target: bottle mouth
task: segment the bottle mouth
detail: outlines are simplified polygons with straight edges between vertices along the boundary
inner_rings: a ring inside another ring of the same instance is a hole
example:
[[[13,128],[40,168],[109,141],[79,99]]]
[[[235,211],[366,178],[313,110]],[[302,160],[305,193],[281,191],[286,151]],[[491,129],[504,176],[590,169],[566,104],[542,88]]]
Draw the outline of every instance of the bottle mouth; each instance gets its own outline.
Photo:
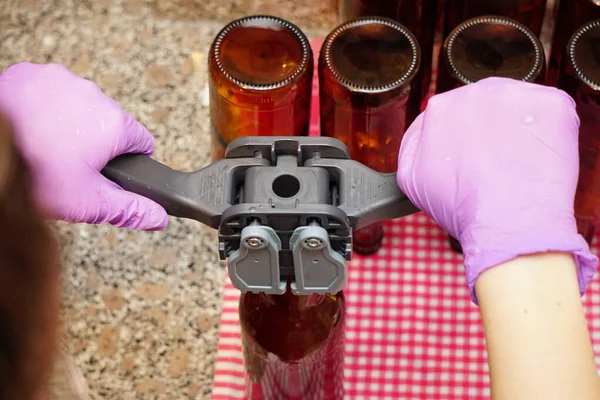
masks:
[[[302,31],[293,24],[280,18],[266,15],[257,15],[242,18],[231,22],[220,31],[214,40],[212,53],[219,72],[236,85],[250,90],[270,90],[284,87],[299,78],[309,67],[312,56],[312,51],[308,40]]]
[[[391,19],[380,17],[360,17],[347,22],[334,29],[324,41],[321,52],[322,62],[338,82],[350,90],[375,93],[392,90],[403,86],[414,78],[419,68],[421,53],[417,39],[408,29],[401,24]]]
[[[573,67],[578,78],[594,90],[600,90],[600,19],[589,22],[584,25],[573,34],[567,46],[567,51],[570,63]]]
[[[447,61],[454,77],[465,84],[470,84],[482,79],[493,76],[511,78],[527,82],[534,82],[544,68],[544,51],[541,43],[531,30],[522,24],[509,18],[493,16],[481,16],[466,21],[454,29],[447,38],[443,46]]]

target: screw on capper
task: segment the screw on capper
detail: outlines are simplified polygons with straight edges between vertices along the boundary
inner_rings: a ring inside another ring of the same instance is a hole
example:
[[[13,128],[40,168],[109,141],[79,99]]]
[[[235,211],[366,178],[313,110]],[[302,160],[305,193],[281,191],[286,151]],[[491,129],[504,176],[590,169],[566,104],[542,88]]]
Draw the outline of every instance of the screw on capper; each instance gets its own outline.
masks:
[[[304,241],[305,248],[306,247],[310,249],[317,249],[321,247],[322,243],[318,238],[309,238]]]
[[[257,237],[251,237],[247,239],[246,240],[246,244],[250,247],[255,248],[259,247],[263,245],[263,240]]]

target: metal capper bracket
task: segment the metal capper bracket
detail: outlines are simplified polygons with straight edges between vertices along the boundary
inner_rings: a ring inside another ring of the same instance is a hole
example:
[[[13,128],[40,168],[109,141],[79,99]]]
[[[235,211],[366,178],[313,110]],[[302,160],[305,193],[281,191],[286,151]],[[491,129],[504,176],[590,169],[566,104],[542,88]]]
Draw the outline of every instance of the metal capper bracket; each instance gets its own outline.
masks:
[[[224,159],[217,161],[198,171],[189,173],[176,171],[144,155],[121,155],[110,162],[101,173],[124,189],[150,198],[165,208],[171,216],[196,220],[219,231],[219,257],[227,262],[229,275],[234,286],[243,292],[285,293],[288,280],[294,294],[336,293],[345,288],[348,279],[347,264],[352,256],[352,231],[380,221],[412,214],[418,210],[398,188],[394,174],[380,174],[349,158],[347,147],[340,141],[325,137],[244,137],[236,140],[229,145]]]

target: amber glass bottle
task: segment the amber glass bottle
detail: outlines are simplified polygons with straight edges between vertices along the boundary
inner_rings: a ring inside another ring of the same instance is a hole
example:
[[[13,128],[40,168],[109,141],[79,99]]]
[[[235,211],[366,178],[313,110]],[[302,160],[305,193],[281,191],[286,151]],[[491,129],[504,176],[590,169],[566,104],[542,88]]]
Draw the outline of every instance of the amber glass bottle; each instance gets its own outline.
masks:
[[[312,52],[307,38],[296,26],[284,20],[268,16],[251,16],[234,21],[221,30],[213,42],[209,54],[210,115],[212,134],[212,160],[223,158],[227,144],[237,138],[244,136],[303,136],[308,134],[313,68]]]
[[[546,83],[552,86],[557,84],[558,77],[561,64],[561,60],[566,51],[566,46],[570,38],[575,32],[580,27],[587,22],[600,18],[600,0],[561,0],[558,4],[558,10],[556,14],[555,28],[551,51],[550,55]]]
[[[438,4],[438,0],[338,0],[338,12],[340,24],[359,17],[383,17],[393,19],[406,27],[417,37],[421,50],[422,57],[421,66],[416,79],[422,82],[420,90],[422,99],[427,95],[431,83],[432,61]]]
[[[283,295],[274,295],[246,293],[240,297],[240,316],[246,372],[246,393],[249,400],[259,399],[272,400],[342,400],[344,393],[343,382],[345,302],[342,292],[336,295],[293,295],[288,284],[288,291]]]
[[[483,16],[466,21],[458,26],[446,39],[440,52],[440,66],[438,72],[437,92],[441,93],[489,77],[506,77],[529,82],[541,82],[544,77],[545,58],[543,48],[539,40],[527,27],[509,18],[492,16]]]
[[[484,16],[472,19],[461,24],[447,37],[440,52],[440,65],[438,72],[437,92],[441,93],[492,76],[506,77],[529,82],[541,82],[544,77],[545,58],[542,44],[532,32],[525,26],[506,17]],[[450,237],[450,245],[456,252],[463,253],[458,240]]]
[[[452,30],[465,21],[479,16],[490,15],[501,16],[510,18],[528,27],[536,36],[540,36],[546,5],[546,0],[447,0],[446,5],[446,14],[444,28],[444,37],[448,36]],[[572,0],[565,0],[568,2]]]
[[[579,143],[580,170],[574,209],[579,231],[590,244],[593,238],[595,228],[600,222],[600,48],[600,19],[588,23],[576,31],[568,43],[566,54],[559,79],[559,87],[564,90],[575,100],[578,114],[580,118]]]
[[[319,61],[320,101],[321,131],[322,135],[336,138],[347,144],[352,158],[379,172],[395,172],[397,168],[397,159],[400,144],[405,131],[418,114],[420,107],[419,89],[420,82],[414,80],[420,65],[420,48],[414,35],[402,25],[390,19],[375,17],[363,17],[344,23],[331,32],[323,43]],[[381,245],[383,237],[383,227],[378,223],[354,232],[353,239],[354,250],[361,254],[371,254],[377,251]]]

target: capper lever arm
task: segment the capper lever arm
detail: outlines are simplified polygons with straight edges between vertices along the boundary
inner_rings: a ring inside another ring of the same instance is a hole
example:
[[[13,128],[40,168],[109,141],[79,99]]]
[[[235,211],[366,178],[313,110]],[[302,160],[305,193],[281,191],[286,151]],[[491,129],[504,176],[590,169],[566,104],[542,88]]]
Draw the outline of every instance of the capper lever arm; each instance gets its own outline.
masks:
[[[157,202],[172,216],[195,220],[218,230],[220,258],[227,261],[229,275],[235,287],[244,292],[284,293],[289,278],[294,294],[335,293],[343,289],[347,282],[347,264],[352,256],[352,231],[383,220],[401,217],[419,211],[397,187],[395,174],[381,174],[350,158],[347,147],[338,140],[325,137],[245,137],[233,141],[227,148],[225,158],[194,172],[176,171],[144,155],[122,155],[109,162],[101,173],[126,190],[139,194]]]

